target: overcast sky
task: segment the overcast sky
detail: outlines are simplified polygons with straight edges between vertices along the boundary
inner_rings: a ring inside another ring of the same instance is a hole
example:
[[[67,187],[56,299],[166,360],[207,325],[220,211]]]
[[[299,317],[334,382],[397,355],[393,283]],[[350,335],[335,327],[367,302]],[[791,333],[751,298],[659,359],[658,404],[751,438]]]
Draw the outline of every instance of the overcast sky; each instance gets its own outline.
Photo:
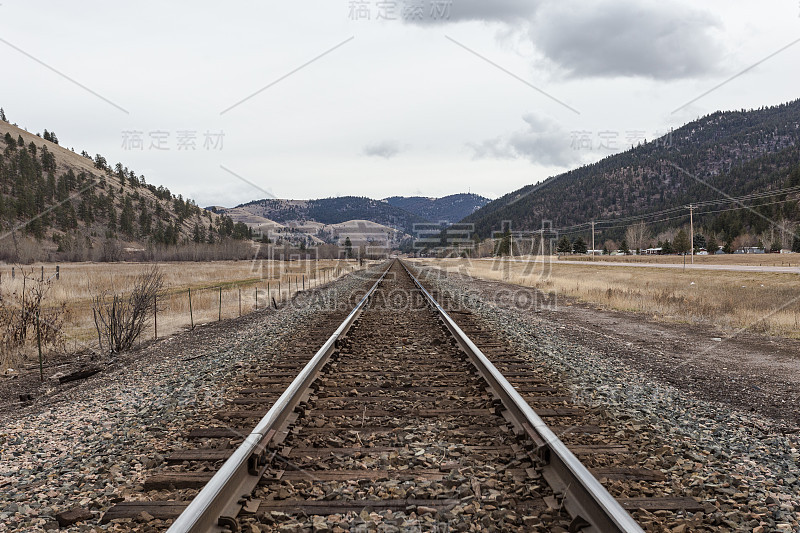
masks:
[[[34,133],[53,129],[64,146],[104,155],[110,163],[121,162],[149,180],[195,199],[201,205],[233,205],[271,195],[298,199],[357,194],[379,198],[395,195],[441,196],[469,190],[492,198],[605,156],[715,110],[761,107],[800,98],[800,24],[799,0],[714,0],[702,2],[631,0],[500,0],[404,1],[296,0],[289,2],[134,2],[3,0],[0,6],[0,102],[10,120]],[[762,62],[708,94],[703,94],[758,63]]]

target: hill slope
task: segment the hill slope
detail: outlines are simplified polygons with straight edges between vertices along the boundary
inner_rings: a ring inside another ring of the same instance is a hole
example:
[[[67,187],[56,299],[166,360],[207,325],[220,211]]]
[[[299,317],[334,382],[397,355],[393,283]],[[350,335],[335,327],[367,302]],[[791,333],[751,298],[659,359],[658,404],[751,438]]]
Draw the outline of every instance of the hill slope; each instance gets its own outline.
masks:
[[[527,186],[506,195],[468,216],[464,222],[474,222],[479,235],[485,236],[500,229],[503,220],[510,220],[515,229],[539,229],[542,220],[552,220],[555,227],[564,227],[587,222],[648,213],[684,206],[696,202],[778,189],[792,185],[797,178],[789,176],[800,164],[800,99],[789,103],[757,110],[717,112],[685,125],[670,135],[600,161],[548,179],[539,184]],[[723,214],[714,218],[715,231],[732,238],[746,229],[758,234],[770,226],[770,220],[798,220],[797,204],[790,202],[759,208],[758,214],[747,211]],[[704,221],[712,225],[711,217]]]
[[[92,158],[85,152],[80,155],[59,145],[56,137],[45,130],[45,139],[0,120],[0,227],[3,237],[0,241],[0,259],[19,261],[42,259],[81,260],[102,258],[96,253],[108,241],[115,241],[116,254],[123,246],[139,250],[148,245],[174,245],[185,242],[205,242],[233,235],[235,228],[233,221],[205,211],[189,200],[171,193],[167,188],[146,183],[144,178],[118,162],[113,169],[100,154]],[[20,239],[31,238],[37,241],[26,254],[33,257],[20,257]]]
[[[430,222],[444,222],[452,224],[458,222],[490,202],[490,199],[474,194],[467,194],[461,193],[439,198],[415,197],[402,197],[398,196],[386,198],[384,201],[390,205],[400,208]]]

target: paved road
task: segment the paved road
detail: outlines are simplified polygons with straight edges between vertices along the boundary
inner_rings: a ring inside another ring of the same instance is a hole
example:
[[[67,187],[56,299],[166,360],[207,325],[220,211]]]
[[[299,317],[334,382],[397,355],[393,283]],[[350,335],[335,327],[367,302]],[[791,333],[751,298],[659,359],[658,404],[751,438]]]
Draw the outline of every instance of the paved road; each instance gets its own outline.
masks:
[[[687,263],[685,267],[688,271],[689,269],[700,270],[711,270],[745,272],[756,272],[789,273],[800,274],[800,266],[796,266],[744,265],[692,264]],[[622,262],[616,262],[597,260],[593,262],[585,261],[550,260],[551,264],[589,265],[619,267],[667,268],[672,269],[683,269],[684,264],[644,263]],[[542,259],[502,259],[502,261],[523,262],[536,262],[541,263]],[[497,259],[489,258],[483,259],[484,260],[492,261]],[[796,259],[800,263],[800,256]]]

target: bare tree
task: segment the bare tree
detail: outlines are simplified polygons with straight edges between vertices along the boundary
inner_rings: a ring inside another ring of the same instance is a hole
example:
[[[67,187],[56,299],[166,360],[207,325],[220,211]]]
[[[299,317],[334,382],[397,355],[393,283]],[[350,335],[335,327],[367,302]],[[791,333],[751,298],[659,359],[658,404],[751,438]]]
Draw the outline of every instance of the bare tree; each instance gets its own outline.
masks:
[[[35,335],[39,356],[40,376],[43,368],[43,345],[63,346],[65,337],[61,328],[68,315],[65,302],[54,306],[44,306],[47,295],[52,286],[52,279],[45,279],[36,275],[33,268],[26,269],[20,265],[16,265],[23,277],[22,290],[9,294],[0,293],[0,345],[0,365],[5,366],[21,362],[15,357],[22,357],[21,353],[31,335]]]
[[[625,239],[628,245],[632,249],[640,250],[647,247],[651,238],[645,222],[640,222],[629,226],[626,230]]]
[[[163,274],[157,265],[152,265],[136,277],[131,293],[126,296],[122,294],[110,294],[105,292],[93,298],[93,313],[101,351],[103,338],[106,342],[110,352],[117,353],[131,348],[138,337],[150,321],[151,313],[164,284]]]

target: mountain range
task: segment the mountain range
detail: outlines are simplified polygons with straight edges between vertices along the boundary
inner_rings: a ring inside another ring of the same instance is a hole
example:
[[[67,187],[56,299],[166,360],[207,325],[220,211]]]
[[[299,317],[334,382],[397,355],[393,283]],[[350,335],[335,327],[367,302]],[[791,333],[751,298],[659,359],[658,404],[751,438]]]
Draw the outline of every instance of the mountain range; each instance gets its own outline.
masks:
[[[484,237],[501,230],[504,221],[510,221],[513,229],[538,230],[543,221],[552,221],[554,227],[567,229],[594,221],[609,221],[608,226],[622,217],[634,217],[683,207],[684,219],[660,220],[654,216],[652,227],[655,232],[667,227],[688,223],[688,204],[754,194],[763,194],[800,184],[800,99],[784,104],[752,110],[720,111],[691,122],[658,139],[643,143],[626,151],[509,193],[467,216],[463,221],[474,223],[478,234]],[[782,220],[797,221],[800,217],[796,195],[790,193],[784,198],[770,198],[754,203],[755,210],[742,209],[713,213],[696,212],[695,224],[703,225],[726,240],[731,240],[744,232],[760,235]],[[619,238],[625,230],[624,225],[606,230],[606,236]]]
[[[374,244],[379,241],[395,246],[414,233],[414,225],[422,223],[455,223],[487,204],[489,199],[473,194],[457,194],[439,198],[393,196],[383,200],[352,196],[308,200],[265,199],[250,202],[231,208],[213,206],[208,209],[245,224],[253,230],[256,236],[266,236],[272,240],[279,238],[295,241],[300,237],[305,238],[308,244],[343,242],[347,237],[355,244]]]

